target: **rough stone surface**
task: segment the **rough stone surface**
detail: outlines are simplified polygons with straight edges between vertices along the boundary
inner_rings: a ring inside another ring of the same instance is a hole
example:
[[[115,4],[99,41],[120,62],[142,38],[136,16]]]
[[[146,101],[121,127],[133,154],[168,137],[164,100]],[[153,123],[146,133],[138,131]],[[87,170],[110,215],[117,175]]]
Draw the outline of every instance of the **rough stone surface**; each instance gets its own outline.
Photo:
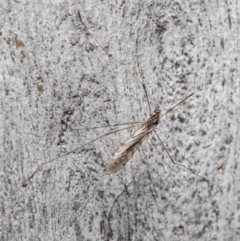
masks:
[[[0,240],[94,240],[177,240],[238,240],[240,235],[240,169],[239,165],[240,147],[240,120],[239,35],[240,9],[237,1],[35,1],[2,1],[0,13],[1,34],[0,93],[0,202],[1,206],[0,221]],[[143,89],[140,83],[101,51],[94,40],[85,31],[78,17],[78,9],[85,24],[103,46],[135,75],[142,79],[145,84],[152,110],[159,104],[162,114],[192,92],[195,73],[201,65],[205,64],[197,73],[195,95],[162,118],[156,131],[165,144],[174,161],[191,168],[195,175],[183,167],[174,165],[154,134],[150,136],[141,166],[134,182],[115,204],[109,219],[108,214],[115,199],[129,182],[134,172],[142,150],[141,148],[119,173],[110,176],[104,169],[104,164],[109,156],[132,132],[128,130],[101,138],[66,156],[42,166],[32,178],[28,179],[38,166],[100,136],[125,126],[106,127],[99,129],[86,129],[86,127],[107,126],[117,123],[144,121],[148,118],[149,112]],[[77,131],[70,128],[82,128]]]

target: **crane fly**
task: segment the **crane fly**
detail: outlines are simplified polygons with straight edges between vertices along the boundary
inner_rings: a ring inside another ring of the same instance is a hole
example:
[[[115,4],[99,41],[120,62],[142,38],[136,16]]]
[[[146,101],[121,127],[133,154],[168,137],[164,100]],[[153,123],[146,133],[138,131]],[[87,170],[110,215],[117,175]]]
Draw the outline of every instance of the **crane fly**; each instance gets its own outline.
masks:
[[[195,175],[201,178],[205,179],[197,174],[191,169],[179,163],[176,163],[171,156],[168,150],[162,141],[160,137],[156,132],[155,129],[159,122],[159,120],[195,94],[196,84],[196,77],[198,72],[205,64],[211,56],[215,49],[210,54],[206,61],[199,67],[195,73],[194,78],[194,84],[193,91],[180,101],[169,109],[168,109],[162,116],[158,105],[152,113],[146,87],[142,80],[136,76],[125,66],[112,55],[106,49],[94,36],[88,29],[84,23],[81,16],[78,10],[78,16],[83,27],[85,31],[95,42],[98,47],[111,59],[117,64],[123,68],[129,75],[139,82],[143,89],[148,106],[150,117],[144,122],[140,122],[117,124],[111,126],[117,126],[131,124],[132,126],[116,130],[100,136],[95,139],[88,142],[62,155],[43,163],[37,167],[35,171],[31,175],[28,179],[31,179],[40,168],[48,163],[55,161],[79,150],[93,142],[102,138],[103,137],[128,129],[133,128],[133,125],[139,125],[138,129],[128,138],[112,153],[108,159],[105,164],[106,171],[112,174],[116,173],[121,170],[132,157],[137,150],[145,143],[144,147],[135,171],[132,177],[131,181],[121,193],[117,197],[111,207],[108,217],[109,217],[115,204],[119,198],[123,193],[133,182],[140,166],[141,165],[146,147],[146,145],[149,135],[153,132],[166,151],[173,164],[183,167],[188,170]],[[94,127],[86,129],[92,129],[101,128],[103,127]]]
[[[144,153],[146,148],[146,144],[149,136],[153,131],[156,136],[166,151],[173,164],[183,167],[188,170],[195,175],[203,179],[207,179],[200,176],[194,172],[194,171],[179,163],[176,163],[171,156],[168,150],[155,130],[161,118],[166,115],[188,99],[195,94],[196,84],[196,77],[198,72],[205,64],[211,56],[215,50],[215,49],[211,52],[206,61],[199,67],[195,73],[194,78],[194,87],[192,92],[180,101],[173,106],[163,114],[161,116],[160,110],[158,104],[153,113],[152,112],[148,95],[146,87],[142,80],[135,75],[124,65],[119,61],[111,54],[105,48],[95,37],[88,29],[84,23],[81,16],[80,11],[78,11],[78,15],[81,23],[86,33],[91,36],[100,49],[111,59],[118,65],[122,67],[129,75],[139,82],[142,87],[144,91],[148,106],[150,117],[144,122],[140,124],[139,128],[116,149],[110,156],[106,162],[105,166],[107,171],[112,174],[116,173],[121,170],[139,148],[145,142],[142,153],[134,173],[132,179],[121,193],[117,196],[112,205],[110,211],[108,215],[110,221],[110,215],[115,204],[120,197],[124,192],[133,182],[135,178],[139,168],[142,162]]]

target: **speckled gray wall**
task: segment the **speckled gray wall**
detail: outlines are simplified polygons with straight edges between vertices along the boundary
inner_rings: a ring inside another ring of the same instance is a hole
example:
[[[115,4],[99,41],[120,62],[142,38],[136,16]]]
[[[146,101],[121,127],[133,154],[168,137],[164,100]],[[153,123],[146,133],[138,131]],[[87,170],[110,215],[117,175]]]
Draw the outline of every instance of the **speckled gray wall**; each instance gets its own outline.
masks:
[[[240,173],[239,168],[240,140],[239,127],[240,122],[239,35],[240,11],[238,1],[193,1],[95,1],[31,1],[27,2],[1,1],[0,20],[1,27],[0,102],[0,163],[0,195],[1,211],[0,240],[168,240],[237,240],[240,235]],[[150,136],[141,166],[134,182],[115,204],[109,219],[108,214],[115,199],[131,180],[142,150],[137,151],[131,161],[119,173],[111,175],[106,172],[104,166],[108,157],[133,131],[127,130],[101,138],[66,156],[42,166],[32,178],[28,179],[37,167],[100,136],[124,126],[109,126],[117,123],[145,121],[150,115],[142,86],[99,49],[96,43],[85,31],[78,18],[78,9],[86,26],[107,49],[114,56],[145,83],[152,109],[159,104],[162,114],[193,91],[194,76],[200,65],[205,64],[196,74],[196,94],[161,119],[156,131],[162,139],[174,161],[186,166],[198,175],[207,178],[203,179],[183,168],[172,164],[170,158],[155,136]],[[104,128],[86,129],[97,126],[108,126]],[[213,49],[213,54],[208,58]]]

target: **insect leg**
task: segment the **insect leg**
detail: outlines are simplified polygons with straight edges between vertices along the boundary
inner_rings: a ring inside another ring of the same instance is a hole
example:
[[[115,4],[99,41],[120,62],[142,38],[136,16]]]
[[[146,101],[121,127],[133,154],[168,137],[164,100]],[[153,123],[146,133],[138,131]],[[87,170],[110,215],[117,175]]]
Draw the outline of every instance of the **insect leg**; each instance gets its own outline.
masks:
[[[84,130],[86,131],[87,130],[91,130],[105,128],[109,128],[118,126],[127,125],[132,125],[132,127],[136,126],[140,124],[142,124],[145,122],[128,122],[128,123],[112,124],[107,126],[103,126],[89,127],[77,128],[73,128],[69,125],[66,123],[65,123],[70,129],[74,131],[77,130],[75,131],[82,130],[80,131]]]
[[[173,164],[179,166],[183,167],[189,171],[193,174],[204,180],[209,181],[208,179],[197,174],[196,173],[195,171],[189,168],[182,164],[175,162],[169,152],[167,148],[163,142],[160,137],[156,132],[154,129],[154,132],[156,135],[158,139],[167,153],[169,157]]]
[[[208,57],[200,66],[197,70],[194,75],[194,85],[193,92],[188,95],[183,99],[169,109],[162,115],[161,114],[161,118],[166,115],[174,109],[179,105],[186,101],[189,98],[195,94],[196,88],[196,80],[198,72],[203,68],[209,59],[213,54],[216,50],[218,48],[216,48],[212,50]]]
[[[128,185],[127,184],[121,193],[120,193],[114,201],[111,207],[110,211],[108,215],[108,219],[110,220],[110,216],[113,208],[115,204],[124,192],[125,191],[126,191],[129,186],[133,183],[137,173],[142,163],[144,154],[145,154],[146,147],[148,142],[148,135],[147,137],[144,144],[143,150],[138,163],[134,173],[132,177],[132,179]]]
[[[94,142],[95,141],[100,139],[111,134],[114,134],[124,130],[132,128],[132,126],[128,127],[126,127],[118,130],[112,131],[103,135],[100,136],[95,139],[92,140],[72,150],[60,156],[45,162],[39,165],[35,170],[29,177],[28,180],[32,179],[33,177],[42,167],[43,166],[51,162],[55,161],[68,155],[75,152],[80,149],[89,144]]]
[[[152,111],[151,110],[150,101],[149,101],[147,92],[146,87],[142,80],[131,72],[130,70],[117,59],[111,54],[106,50],[106,49],[96,38],[88,29],[84,23],[81,16],[80,11],[78,11],[78,15],[81,23],[83,25],[84,29],[88,35],[90,35],[95,42],[96,42],[98,47],[111,59],[124,70],[132,77],[139,82],[142,86],[144,90],[145,95],[148,105],[148,107],[150,115],[151,115]]]

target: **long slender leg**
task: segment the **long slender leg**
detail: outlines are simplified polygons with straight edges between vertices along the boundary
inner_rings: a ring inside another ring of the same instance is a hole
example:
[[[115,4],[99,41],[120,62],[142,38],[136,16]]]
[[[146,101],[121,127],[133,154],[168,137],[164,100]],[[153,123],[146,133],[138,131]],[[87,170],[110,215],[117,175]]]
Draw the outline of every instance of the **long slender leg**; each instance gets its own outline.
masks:
[[[68,127],[72,130],[74,131],[74,130],[78,131],[79,130],[83,131],[81,130],[91,130],[105,128],[109,128],[119,126],[126,125],[130,125],[134,126],[145,123],[143,122],[129,122],[127,123],[113,124],[106,126],[89,127],[76,128],[72,128],[71,126],[66,123],[65,123],[67,126]]]
[[[29,176],[28,180],[32,179],[35,174],[36,174],[38,170],[39,171],[41,167],[51,162],[55,161],[68,155],[75,152],[80,149],[87,145],[104,137],[112,134],[120,132],[124,130],[126,130],[132,128],[132,127],[133,126],[127,127],[114,131],[110,132],[100,136],[95,139],[88,142],[70,151],[60,156],[45,162],[39,165],[33,173]]]
[[[87,34],[89,34],[94,40],[97,44],[100,49],[110,58],[118,65],[122,67],[126,72],[141,84],[144,90],[145,95],[148,105],[149,112],[150,114],[152,113],[150,103],[149,101],[147,92],[146,87],[142,80],[143,79],[141,79],[135,75],[124,65],[111,54],[106,50],[106,49],[95,37],[88,29],[84,23],[81,16],[80,11],[78,11],[78,13],[80,21],[84,28]]]
[[[108,219],[110,220],[110,216],[113,208],[115,204],[121,196],[134,181],[137,173],[142,163],[144,154],[145,154],[146,147],[148,142],[148,137],[149,137],[148,135],[145,141],[142,153],[139,160],[138,164],[132,177],[132,179],[129,183],[117,197],[114,201],[111,207],[110,211],[108,215]]]
[[[174,109],[179,105],[184,102],[189,98],[195,94],[196,88],[196,78],[198,73],[205,65],[209,59],[213,54],[216,50],[218,48],[214,48],[216,49],[213,49],[208,57],[201,65],[197,70],[194,75],[194,88],[193,92],[188,95],[183,99],[176,104],[165,112],[162,116],[161,114],[161,118],[166,115]]]
[[[164,148],[173,164],[176,165],[183,167],[189,171],[193,174],[197,176],[202,179],[207,180],[205,181],[209,181],[208,179],[197,174],[191,169],[182,164],[175,162],[169,152],[167,148],[163,142],[158,134],[157,134],[155,130],[154,131],[154,132],[156,135],[158,139]]]

